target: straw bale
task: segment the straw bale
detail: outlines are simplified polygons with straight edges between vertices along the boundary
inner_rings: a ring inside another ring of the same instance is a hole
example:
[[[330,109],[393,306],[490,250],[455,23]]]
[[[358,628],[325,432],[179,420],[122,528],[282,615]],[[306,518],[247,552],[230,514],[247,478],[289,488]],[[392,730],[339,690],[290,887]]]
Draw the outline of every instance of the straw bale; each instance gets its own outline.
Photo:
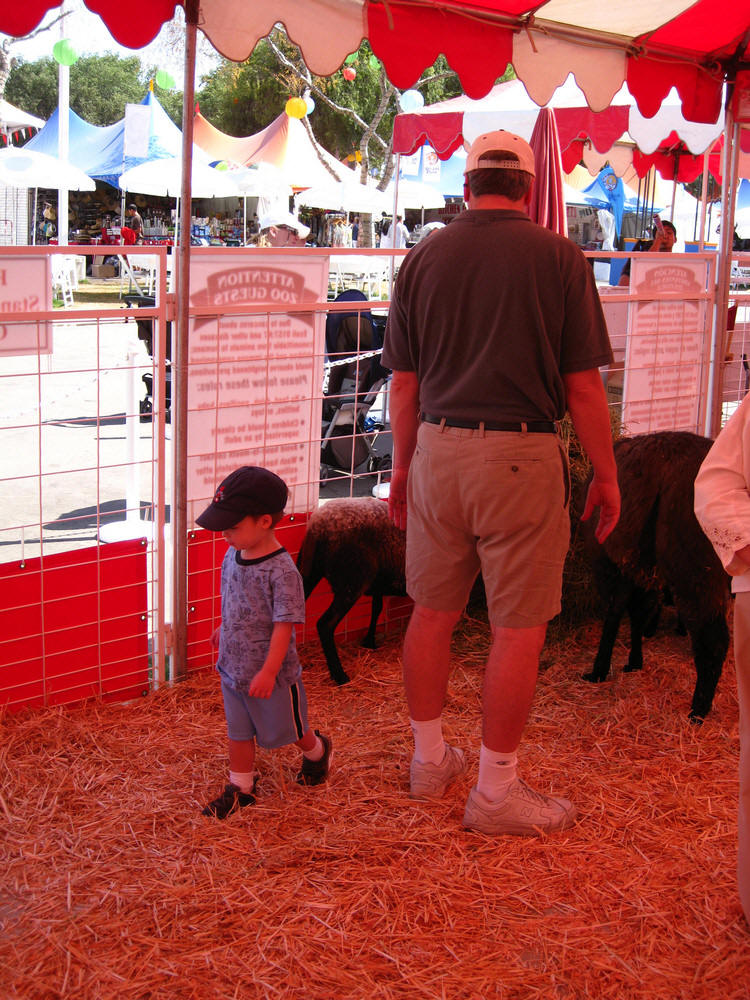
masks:
[[[592,687],[579,679],[595,654],[599,627],[586,623],[547,644],[529,725],[520,753],[522,771],[535,787],[571,795],[582,817],[573,830],[540,839],[494,839],[464,831],[460,825],[466,795],[477,771],[482,662],[487,650],[487,626],[480,616],[465,619],[458,630],[445,724],[447,737],[466,749],[470,770],[440,802],[414,802],[406,795],[411,744],[400,673],[400,636],[389,637],[375,653],[349,644],[353,681],[343,689],[330,683],[322,654],[311,645],[306,678],[312,724],[333,735],[335,752],[330,782],[316,789],[296,786],[297,750],[259,751],[259,802],[222,822],[203,818],[199,809],[226,781],[223,713],[216,675],[209,671],[131,704],[45,710],[1,718],[0,795],[4,832],[0,847],[0,997],[46,998],[281,998],[573,1000],[739,1000],[750,997],[750,935],[737,901],[735,875],[738,721],[732,662],[728,662],[707,722],[696,728],[684,717],[693,671],[688,641],[666,627],[648,643],[643,673],[623,674],[624,648],[618,649],[609,682]]]

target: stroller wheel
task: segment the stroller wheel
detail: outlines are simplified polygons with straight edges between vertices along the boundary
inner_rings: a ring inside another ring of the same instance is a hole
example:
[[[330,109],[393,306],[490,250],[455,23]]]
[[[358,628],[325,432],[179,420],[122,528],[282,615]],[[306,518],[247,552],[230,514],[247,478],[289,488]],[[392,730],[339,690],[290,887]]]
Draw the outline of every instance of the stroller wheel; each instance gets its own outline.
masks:
[[[150,422],[152,419],[152,404],[150,399],[147,397],[139,402],[140,418],[140,422]]]
[[[320,470],[320,482],[326,482],[330,476],[331,472],[331,467],[324,463],[321,463]]]
[[[367,467],[368,472],[389,471],[392,466],[392,460],[390,455],[379,456],[373,455],[368,459]]]

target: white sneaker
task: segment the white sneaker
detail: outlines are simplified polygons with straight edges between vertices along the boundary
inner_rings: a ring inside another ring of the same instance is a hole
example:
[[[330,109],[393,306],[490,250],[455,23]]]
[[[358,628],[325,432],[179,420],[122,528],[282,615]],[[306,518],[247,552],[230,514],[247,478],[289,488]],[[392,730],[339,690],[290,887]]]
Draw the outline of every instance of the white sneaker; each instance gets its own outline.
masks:
[[[474,786],[469,795],[462,824],[470,829],[491,835],[537,836],[542,833],[547,833],[568,828],[576,822],[577,808],[567,799],[547,796],[532,790],[523,780],[516,778],[504,799],[497,803],[490,802]]]
[[[450,783],[467,768],[463,751],[459,749],[446,744],[443,761],[439,764],[417,762],[413,756],[410,767],[410,796],[414,798],[439,798],[443,796]]]

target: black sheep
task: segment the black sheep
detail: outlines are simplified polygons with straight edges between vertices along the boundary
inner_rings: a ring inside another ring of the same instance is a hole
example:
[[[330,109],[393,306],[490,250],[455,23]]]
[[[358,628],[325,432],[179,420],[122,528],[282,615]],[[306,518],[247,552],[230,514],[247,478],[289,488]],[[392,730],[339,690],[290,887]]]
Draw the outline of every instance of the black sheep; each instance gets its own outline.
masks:
[[[596,683],[607,679],[612,652],[622,615],[627,611],[631,621],[631,649],[626,671],[642,669],[641,640],[655,620],[665,588],[670,592],[679,616],[691,639],[696,672],[696,683],[689,715],[692,721],[701,722],[710,709],[728,647],[729,579],[698,523],[693,512],[694,481],[700,466],[712,443],[709,439],[687,432],[658,432],[621,439],[614,444],[623,510],[618,525],[602,546],[590,540],[595,577],[605,604],[605,617],[599,647],[592,671],[583,677]]]
[[[372,596],[372,611],[368,632],[361,642],[364,647],[375,649],[375,628],[382,608],[384,595],[405,596],[405,534],[393,525],[388,516],[387,504],[380,500],[364,498],[330,500],[311,515],[297,561],[307,598],[321,579],[327,579],[333,592],[333,602],[317,621],[317,629],[331,677],[338,684],[347,683],[350,679],[341,664],[334,638],[335,629],[361,596]]]

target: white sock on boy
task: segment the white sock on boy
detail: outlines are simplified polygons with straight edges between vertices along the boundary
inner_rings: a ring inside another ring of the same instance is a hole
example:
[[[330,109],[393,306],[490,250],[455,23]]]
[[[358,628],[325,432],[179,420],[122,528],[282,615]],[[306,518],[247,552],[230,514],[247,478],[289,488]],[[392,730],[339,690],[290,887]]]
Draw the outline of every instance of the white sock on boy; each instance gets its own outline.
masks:
[[[256,776],[254,772],[240,773],[242,772],[234,772],[230,770],[229,775],[229,781],[243,793],[248,794],[252,793]]]

